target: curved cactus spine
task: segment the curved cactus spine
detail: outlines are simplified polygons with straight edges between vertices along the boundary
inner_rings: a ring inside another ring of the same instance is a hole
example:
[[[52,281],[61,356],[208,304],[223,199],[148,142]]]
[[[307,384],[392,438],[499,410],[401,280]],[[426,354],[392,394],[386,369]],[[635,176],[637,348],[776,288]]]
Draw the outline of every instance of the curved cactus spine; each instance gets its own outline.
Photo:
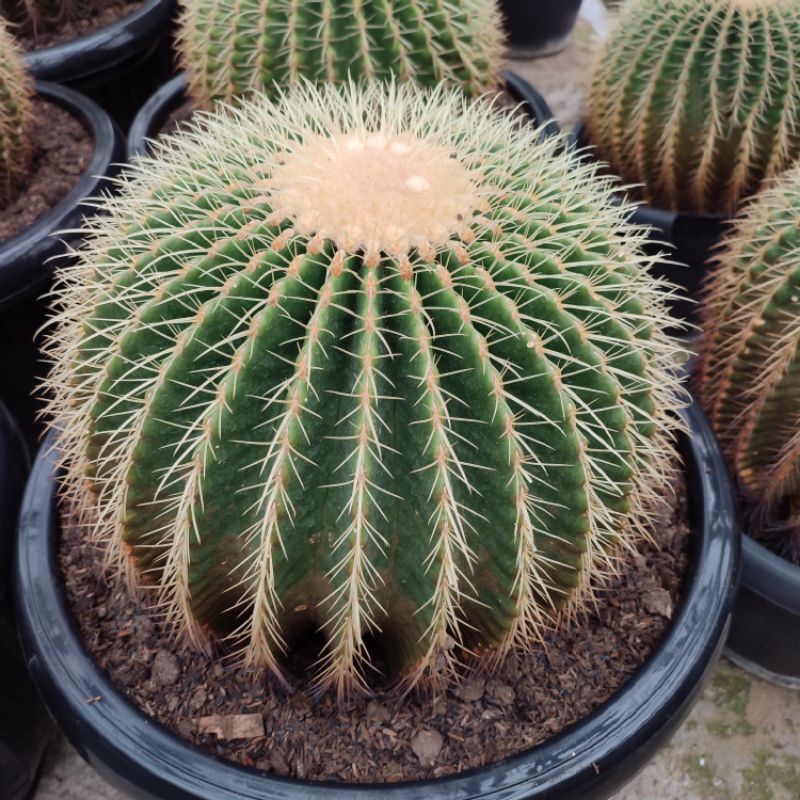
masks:
[[[177,43],[180,63],[189,76],[189,94],[201,107],[209,109],[218,100],[229,102],[239,97],[295,84],[300,80],[339,82],[348,80],[397,78],[431,86],[444,81],[475,97],[496,87],[504,37],[495,0],[274,0],[239,0],[235,3],[219,3],[214,0],[183,0]]]
[[[789,517],[781,523],[792,533],[792,545],[800,555],[800,361],[800,237],[797,222],[800,206],[800,169],[795,166],[758,195],[748,206],[729,237],[709,286],[704,308],[705,321],[701,363],[698,372],[698,390],[713,425],[736,472],[746,497],[755,504],[758,526],[769,517]]]
[[[159,144],[157,158],[142,160],[115,199],[59,287],[57,325],[48,346],[54,365],[50,414],[60,429],[68,495],[96,514],[96,530],[108,539],[114,557],[158,584],[169,619],[200,641],[203,627],[233,638],[249,661],[279,673],[282,652],[302,624],[317,625],[327,638],[317,685],[344,693],[367,685],[368,638],[386,637],[392,666],[408,686],[448,675],[461,657],[451,638],[471,652],[500,658],[509,648],[530,646],[561,609],[577,609],[644,529],[650,500],[665,488],[672,456],[673,411],[682,400],[670,368],[677,346],[664,334],[663,288],[648,276],[639,246],[645,234],[623,224],[626,211],[609,204],[611,185],[557,150],[485,103],[470,105],[459,91],[379,84],[311,87],[205,118],[202,128]]]
[[[610,37],[600,51],[592,74],[588,123],[591,141],[624,181],[643,185],[644,199],[656,205],[682,211],[733,213],[742,200],[757,190],[764,179],[778,174],[800,155],[800,120],[796,112],[800,101],[800,7],[792,0],[628,0]]]
[[[18,179],[28,167],[30,159],[30,146],[28,132],[31,110],[32,85],[23,65],[21,51],[4,24],[0,21],[0,201],[7,201],[13,193]]]

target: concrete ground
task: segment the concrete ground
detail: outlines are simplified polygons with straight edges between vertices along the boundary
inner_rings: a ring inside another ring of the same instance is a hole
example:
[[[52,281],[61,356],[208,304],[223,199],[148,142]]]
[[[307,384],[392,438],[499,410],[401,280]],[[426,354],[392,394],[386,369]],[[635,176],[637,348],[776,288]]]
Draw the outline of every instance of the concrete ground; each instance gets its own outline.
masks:
[[[775,687],[746,674],[723,659],[695,708],[673,739],[632,783],[619,793],[614,800],[800,800],[800,692]],[[594,43],[608,28],[609,16],[601,0],[586,0],[572,43],[558,55],[533,61],[512,61],[510,66],[530,81],[544,95],[563,128],[580,120],[584,107],[586,74]],[[104,782],[77,755],[61,737],[52,746],[34,800],[121,800],[124,796]]]

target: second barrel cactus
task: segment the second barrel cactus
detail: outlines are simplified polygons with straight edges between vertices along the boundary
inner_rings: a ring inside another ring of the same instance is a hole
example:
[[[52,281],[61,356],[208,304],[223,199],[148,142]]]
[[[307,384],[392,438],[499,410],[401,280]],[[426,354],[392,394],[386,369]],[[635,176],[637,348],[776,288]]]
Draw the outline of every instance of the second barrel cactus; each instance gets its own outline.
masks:
[[[704,335],[697,387],[707,412],[738,479],[746,504],[751,511],[749,522],[753,532],[781,529],[787,545],[796,557],[800,558],[800,227],[800,168],[795,167],[766,189],[748,207],[731,233],[710,286],[704,306]]]
[[[460,92],[378,83],[296,89],[274,103],[266,99],[205,118],[202,128],[159,144],[156,158],[141,160],[73,268],[61,278],[57,327],[50,338],[52,411],[67,469],[66,490],[110,544],[118,563],[157,583],[168,618],[200,642],[212,631],[231,638],[251,662],[280,672],[282,654],[299,631],[315,626],[327,639],[317,680],[343,693],[366,684],[372,641],[408,685],[446,675],[465,652],[491,659],[537,641],[558,612],[587,604],[624,549],[641,537],[652,503],[669,485],[676,409],[682,400],[671,370],[677,345],[664,333],[663,287],[648,275],[639,246],[644,234],[624,225],[627,210],[611,205],[611,187],[525,126],[485,103],[470,104]]]
[[[474,97],[496,87],[504,37],[495,0],[307,0],[242,0],[236,3],[219,3],[212,0],[184,0],[178,38],[179,61],[188,74],[190,95],[201,107],[208,108],[217,100],[228,101],[260,91],[271,93],[302,80],[336,82],[364,79],[387,79],[412,80],[431,87],[443,80]]]
[[[756,192],[764,179],[782,172],[800,153],[800,77],[797,71],[797,55],[800,51],[800,5],[794,0],[629,0],[622,8],[615,28],[598,57],[591,84],[589,124],[591,140],[600,154],[625,181],[642,185],[643,198],[656,206],[683,211],[733,213],[742,199]]]
[[[17,186],[18,181],[29,165],[31,154],[28,130],[31,113],[32,82],[25,69],[19,47],[4,23],[0,20],[0,201],[8,200]]]

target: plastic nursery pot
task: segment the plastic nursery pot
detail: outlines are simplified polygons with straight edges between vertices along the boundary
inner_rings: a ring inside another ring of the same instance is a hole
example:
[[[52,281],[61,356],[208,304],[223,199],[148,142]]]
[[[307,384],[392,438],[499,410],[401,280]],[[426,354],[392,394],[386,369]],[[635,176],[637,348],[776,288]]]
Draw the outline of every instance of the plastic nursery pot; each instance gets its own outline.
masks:
[[[30,460],[28,450],[18,426],[5,405],[0,401],[0,610],[6,597],[11,575],[12,547],[16,530],[17,516],[30,466]]]
[[[157,138],[171,116],[187,102],[187,81],[185,73],[180,73],[162,86],[152,94],[137,113],[128,132],[127,143],[127,153],[129,161],[138,156],[145,155],[149,153],[148,141]],[[520,104],[536,125],[543,125],[542,136],[550,136],[558,133],[558,126],[553,120],[552,112],[543,97],[523,78],[510,70],[502,70],[501,77],[505,89],[515,102]]]
[[[45,441],[34,466],[23,503],[18,534],[19,554],[14,584],[20,607],[20,632],[30,668],[43,697],[68,738],[88,762],[107,779],[135,797],[147,800],[366,800],[376,798],[391,800],[599,800],[609,797],[644,766],[688,712],[723,644],[733,600],[739,559],[739,548],[732,491],[715,439],[696,404],[683,413],[690,434],[681,436],[680,447],[686,467],[690,520],[693,529],[691,563],[681,603],[664,638],[645,663],[616,694],[586,718],[543,744],[497,763],[459,775],[430,781],[363,785],[320,783],[282,778],[220,760],[178,738],[135,707],[88,656],[67,608],[57,557],[59,530],[52,438]]]
[[[2,797],[6,800],[21,800],[26,797],[35,779],[45,748],[50,728],[46,712],[26,671],[11,620],[9,594],[12,552],[18,512],[30,464],[27,450],[17,425],[4,405],[0,402],[0,709],[0,773],[3,779]]]
[[[170,43],[171,25],[177,0],[146,0],[138,9],[105,27],[66,42],[27,52],[25,62],[31,74],[38,79],[66,84],[81,91],[106,109],[120,125],[126,128],[142,103],[173,71],[173,62]]]
[[[553,54],[566,47],[577,19],[582,0],[501,0],[500,5],[503,16],[512,58],[528,58]]]
[[[0,380],[0,397],[9,407],[30,443],[35,442],[35,409],[30,393],[35,381],[38,354],[34,342],[34,335],[45,319],[45,304],[38,298],[46,289],[54,270],[64,261],[68,244],[77,241],[79,234],[75,231],[93,210],[81,204],[87,198],[96,196],[111,185],[110,180],[118,171],[124,152],[123,137],[108,115],[93,101],[72,89],[38,81],[35,87],[39,96],[62,107],[79,120],[88,131],[94,143],[93,154],[84,172],[69,192],[52,208],[41,215],[24,230],[0,243],[0,366],[3,376]]]
[[[758,676],[783,686],[800,689],[800,568],[769,550],[747,535],[742,536],[742,571],[740,588],[736,600],[726,652],[733,661]]]
[[[632,210],[629,220],[635,224],[651,227],[649,253],[654,254],[661,253],[664,257],[655,262],[649,269],[655,276],[666,279],[681,290],[682,297],[669,302],[671,313],[679,319],[696,322],[696,303],[700,291],[707,275],[710,262],[732,218],[721,214],[699,214],[666,210],[640,203]],[[580,124],[571,131],[567,139],[567,146],[584,148],[591,143],[587,141],[584,125]],[[588,160],[592,159],[591,149],[581,149],[579,157]]]

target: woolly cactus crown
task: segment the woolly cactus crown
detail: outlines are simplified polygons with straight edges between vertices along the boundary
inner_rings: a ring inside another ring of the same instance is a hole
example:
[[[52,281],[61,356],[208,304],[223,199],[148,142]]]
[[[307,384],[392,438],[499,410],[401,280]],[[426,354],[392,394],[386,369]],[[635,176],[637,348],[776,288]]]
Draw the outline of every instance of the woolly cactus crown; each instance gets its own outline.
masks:
[[[759,525],[769,516],[779,519],[790,535],[790,545],[800,557],[800,344],[800,167],[794,167],[769,186],[748,206],[729,237],[710,285],[704,307],[704,336],[698,380],[698,389],[711,421],[735,471],[747,498],[755,502]]]
[[[6,202],[12,193],[18,179],[28,166],[30,158],[30,144],[28,138],[28,129],[31,112],[32,85],[23,65],[21,52],[15,40],[4,23],[0,20],[0,202]]]
[[[781,172],[800,154],[800,74],[796,66],[800,52],[800,5],[794,0],[629,0],[621,11],[615,28],[599,54],[591,81],[589,125],[591,139],[600,154],[625,181],[644,184],[644,197],[655,205],[683,211],[732,213],[743,198],[755,192],[765,178]]]
[[[113,556],[157,582],[169,619],[202,642],[204,627],[231,636],[251,662],[280,671],[281,652],[304,624],[318,626],[327,640],[318,675],[319,687],[363,688],[371,638],[383,639],[391,666],[410,684],[449,672],[460,652],[451,642],[494,657],[537,640],[557,608],[571,610],[590,599],[593,581],[612,570],[620,549],[640,537],[650,501],[668,482],[674,410],[681,400],[670,368],[676,347],[666,335],[662,289],[647,275],[638,232],[622,223],[626,212],[609,204],[610,186],[559,152],[559,141],[537,142],[535,132],[483,103],[469,104],[461,93],[376,83],[296,89],[275,103],[263,98],[159,145],[157,158],[142,160],[109,209],[60,287],[57,324],[48,348],[56,366],[49,382],[67,470],[66,489],[109,539]]]
[[[339,82],[348,80],[396,78],[433,86],[441,81],[460,87],[473,97],[497,87],[503,36],[496,0],[297,0],[241,0],[237,3],[219,3],[212,0],[184,0],[177,41],[180,63],[189,76],[189,94],[201,107],[210,108],[216,100],[227,101],[256,92],[274,92],[276,86],[294,85],[300,80]]]

